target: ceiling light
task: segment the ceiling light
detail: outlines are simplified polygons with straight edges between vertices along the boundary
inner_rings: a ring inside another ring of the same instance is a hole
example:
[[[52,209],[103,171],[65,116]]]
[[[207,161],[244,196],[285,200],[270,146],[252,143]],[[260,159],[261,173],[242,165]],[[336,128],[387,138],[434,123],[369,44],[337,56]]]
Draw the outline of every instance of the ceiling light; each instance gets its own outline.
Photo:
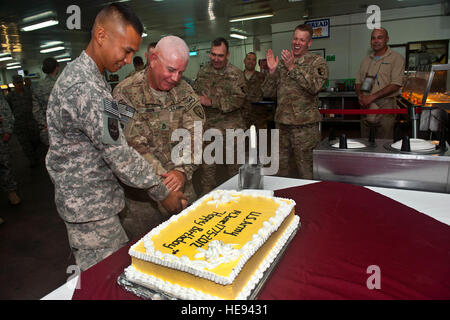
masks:
[[[6,64],[6,66],[11,66],[20,64],[20,62],[14,62]]]
[[[10,56],[6,57],[2,57],[1,56],[0,61],[5,61],[14,59]]]
[[[9,69],[14,69],[21,68],[21,65],[18,65],[14,66],[6,67],[6,69],[11,70]]]
[[[11,55],[11,53],[9,52],[5,52],[7,53],[0,53],[0,57],[6,56],[7,55]]]
[[[142,34],[142,38],[146,37],[149,35],[147,33],[143,32]]]
[[[59,21],[55,19],[51,19],[46,21],[34,24],[27,26],[21,28],[21,31],[31,31],[47,27],[55,25],[59,23]]]
[[[40,53],[47,53],[56,51],[63,50],[66,48],[62,46],[56,46],[58,47],[54,47],[46,49],[40,50]]]
[[[57,59],[57,62],[60,62],[71,61],[71,58],[69,57],[67,58],[65,58]]]
[[[234,22],[250,20],[266,18],[274,16],[274,14],[272,13],[267,13],[265,14],[261,14],[257,15],[245,16],[232,18],[228,21],[230,22]]]
[[[62,41],[49,41],[40,46],[40,48],[46,48],[62,44],[65,42]]]
[[[27,17],[21,20],[24,22],[27,22],[39,19],[42,19],[51,16],[55,15],[55,12],[51,11],[47,11],[31,16]]]
[[[242,35],[234,33],[231,33],[230,36],[231,37],[239,39],[247,39],[247,36]]]

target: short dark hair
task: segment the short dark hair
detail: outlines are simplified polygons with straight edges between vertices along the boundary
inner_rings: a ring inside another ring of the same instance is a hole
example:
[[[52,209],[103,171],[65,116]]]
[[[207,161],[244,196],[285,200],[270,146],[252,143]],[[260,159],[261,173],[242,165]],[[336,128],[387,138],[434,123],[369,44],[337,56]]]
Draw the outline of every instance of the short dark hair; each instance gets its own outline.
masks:
[[[151,42],[147,47],[147,51],[151,48],[156,48],[157,42]]]
[[[136,65],[143,65],[144,63],[143,64],[143,59],[139,56],[135,56],[133,59],[133,64]]]
[[[59,65],[56,59],[52,58],[53,57],[49,57],[43,60],[42,70],[45,74],[49,74],[53,72]]]
[[[142,24],[140,20],[133,10],[132,10],[130,6],[124,3],[113,3],[102,9],[100,13],[104,15],[104,16],[108,16],[112,14],[117,14],[125,22],[132,26],[137,33],[142,36],[144,29]]]
[[[226,52],[227,54],[229,50],[229,46],[228,42],[225,38],[220,37],[215,39],[212,42],[212,46],[218,47],[216,46],[221,46],[222,42],[225,46],[226,48]]]
[[[251,54],[255,55],[256,58],[256,53],[252,52],[248,52],[245,57],[246,57]]]
[[[313,29],[310,25],[306,24],[301,24],[297,26],[294,30],[294,32],[297,30],[304,31],[308,32],[310,34],[310,38],[312,39],[313,33]]]

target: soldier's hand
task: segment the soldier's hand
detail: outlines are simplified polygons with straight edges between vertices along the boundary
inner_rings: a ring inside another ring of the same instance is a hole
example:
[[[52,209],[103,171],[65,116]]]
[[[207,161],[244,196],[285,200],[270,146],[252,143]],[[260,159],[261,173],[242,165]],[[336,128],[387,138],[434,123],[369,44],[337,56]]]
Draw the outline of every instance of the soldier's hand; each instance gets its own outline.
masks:
[[[207,106],[208,107],[212,105],[212,101],[203,91],[201,96],[199,96],[200,102],[203,106]]]
[[[186,179],[186,177],[184,173],[175,169],[160,175],[164,178],[163,183],[170,191],[181,191],[184,186]]]
[[[179,212],[186,207],[187,203],[187,199],[182,192],[178,191],[172,191],[167,198],[161,201],[161,205],[171,214],[175,214]]]
[[[274,71],[276,70],[278,63],[278,56],[274,57],[273,51],[270,49],[269,48],[266,54],[267,64],[270,73],[276,72]]]
[[[286,67],[289,71],[293,69],[295,66],[294,61],[294,57],[292,51],[291,51],[284,49],[281,54],[282,56],[282,58]]]

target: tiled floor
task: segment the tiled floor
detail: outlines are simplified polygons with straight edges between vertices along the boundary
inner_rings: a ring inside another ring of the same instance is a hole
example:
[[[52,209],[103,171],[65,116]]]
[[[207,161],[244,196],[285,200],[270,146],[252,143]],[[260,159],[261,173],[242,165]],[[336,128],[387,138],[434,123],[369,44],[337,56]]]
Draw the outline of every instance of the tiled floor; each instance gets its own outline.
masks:
[[[0,215],[6,222],[0,226],[0,299],[39,299],[66,282],[72,273],[66,273],[68,266],[75,264],[69,248],[65,227],[56,210],[53,197],[53,187],[42,160],[40,166],[31,169],[16,139],[12,139],[11,144],[13,151],[13,165],[19,184],[19,193],[23,201],[18,207],[13,207],[9,204],[5,194],[0,193]],[[345,132],[349,138],[359,137],[359,123],[344,124],[334,124],[336,137]],[[330,124],[325,124],[322,128],[322,134],[324,138],[328,136]],[[194,184],[197,185],[198,177],[194,177]],[[218,184],[222,183],[225,178],[223,178]]]

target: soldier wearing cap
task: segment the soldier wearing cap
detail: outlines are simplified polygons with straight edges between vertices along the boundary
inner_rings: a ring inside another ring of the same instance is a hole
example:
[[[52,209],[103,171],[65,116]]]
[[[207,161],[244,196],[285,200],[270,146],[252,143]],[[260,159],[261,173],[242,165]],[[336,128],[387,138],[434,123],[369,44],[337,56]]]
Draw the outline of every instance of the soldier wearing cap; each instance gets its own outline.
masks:
[[[193,85],[194,90],[199,96],[201,103],[204,107],[206,115],[206,121],[205,130],[212,128],[220,130],[225,138],[226,129],[245,129],[245,125],[241,113],[241,109],[245,101],[246,86],[244,77],[242,71],[227,61],[230,54],[227,40],[223,38],[217,38],[212,43],[210,54],[210,62],[200,69]],[[205,194],[217,186],[216,179],[217,164],[207,164],[203,163],[201,167],[201,173],[200,178],[203,189],[201,193]],[[235,175],[238,172],[239,166],[235,160],[234,163],[225,165],[228,177]],[[224,151],[224,160],[227,154],[235,154],[235,150],[226,144]]]
[[[125,206],[124,193],[119,181],[129,186],[145,189],[151,198],[160,202],[170,212],[179,212],[185,204],[185,196],[179,191],[170,191],[156,174],[152,166],[134,149],[129,147],[123,134],[120,121],[132,116],[132,110],[120,106],[113,100],[110,87],[103,75],[104,71],[116,72],[123,66],[130,63],[133,55],[139,48],[142,38],[143,27],[136,15],[126,4],[116,3],[103,8],[96,17],[88,46],[74,61],[67,65],[59,77],[50,95],[47,112],[47,118],[49,137],[49,150],[47,154],[46,163],[49,174],[55,186],[55,200],[57,209],[67,228],[69,242],[79,267],[84,270],[111,254],[126,243],[128,239],[119,219],[119,213]]]
[[[182,190],[188,200],[188,205],[197,198],[192,183],[192,176],[198,165],[193,164],[194,153],[191,151],[191,158],[185,163],[177,163],[172,157],[173,147],[179,142],[171,140],[172,133],[177,129],[183,128],[189,130],[191,137],[191,146],[193,146],[194,128],[194,122],[197,121],[199,126],[203,126],[204,120],[204,112],[199,99],[190,85],[180,78],[187,67],[189,56],[189,49],[186,44],[181,38],[173,36],[166,36],[159,41],[154,51],[149,57],[149,65],[144,72],[140,72],[120,83],[113,91],[114,98],[119,102],[133,107],[136,111],[132,120],[128,122],[124,131],[128,144],[137,150],[148,162],[152,164],[156,173],[164,178],[163,183],[171,190]],[[122,218],[122,223],[130,238],[136,237],[161,223],[170,216],[168,212],[141,190],[126,187],[125,192],[127,209]]]
[[[321,56],[309,53],[308,49],[312,43],[312,29],[309,25],[303,24],[295,28],[291,44],[291,50],[282,50],[282,63],[278,63],[278,57],[274,57],[273,51],[269,49],[266,55],[269,72],[262,86],[264,95],[268,97],[277,96],[277,109],[275,115],[276,126],[279,130],[280,142],[280,169],[278,174],[282,176],[289,176],[289,160],[293,154],[299,177],[305,179],[313,179],[313,150],[321,140],[321,134],[319,128],[321,116],[318,110],[318,94],[326,80],[328,76],[328,68],[325,60]]]
[[[40,81],[33,91],[32,96],[32,102],[33,106],[32,110],[34,118],[38,125],[40,132],[40,137],[41,141],[44,145],[48,146],[48,136],[46,116],[47,106],[49,97],[52,89],[56,81],[59,68],[59,65],[56,59],[50,57],[43,60],[42,70],[46,75],[44,79]]]
[[[10,152],[8,144],[13,131],[14,117],[11,111],[7,102],[3,96],[3,94],[0,94],[0,187],[7,193],[9,201],[13,206],[19,204],[21,200],[17,194],[17,183],[11,169],[10,160]]]
[[[37,165],[38,158],[37,149],[39,145],[39,130],[36,122],[33,117],[32,110],[32,99],[31,90],[24,88],[23,76],[15,75],[13,78],[14,89],[6,98],[13,113],[15,119],[14,126],[14,132],[17,137],[25,155],[28,159],[32,168]]]

